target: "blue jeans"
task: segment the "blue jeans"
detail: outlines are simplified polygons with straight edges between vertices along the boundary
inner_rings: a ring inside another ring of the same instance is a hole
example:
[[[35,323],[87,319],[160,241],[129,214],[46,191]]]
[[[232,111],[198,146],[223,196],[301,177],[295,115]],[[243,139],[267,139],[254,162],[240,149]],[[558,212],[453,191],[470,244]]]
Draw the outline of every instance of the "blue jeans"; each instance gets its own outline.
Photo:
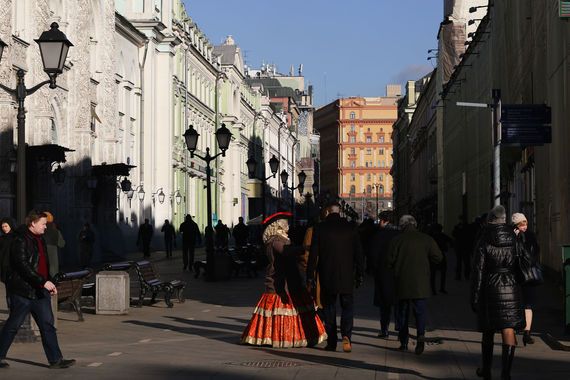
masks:
[[[340,298],[341,312],[341,324],[340,328],[342,337],[346,336],[351,340],[352,331],[353,327],[354,303],[352,294],[325,295],[321,293],[321,301],[323,305],[323,309],[325,328],[328,336],[327,343],[328,346],[336,346],[338,337],[337,338],[336,305],[337,297]]]
[[[399,332],[398,337],[401,344],[408,345],[409,335],[409,322],[410,306],[413,305],[416,323],[417,335],[420,336],[425,336],[426,314],[426,305],[427,307],[426,299],[409,299],[407,300],[402,300],[398,301]]]
[[[47,359],[50,364],[58,361],[63,358],[60,350],[54,325],[54,317],[51,307],[50,294],[45,288],[42,292],[43,297],[38,299],[30,299],[13,294],[10,294],[10,307],[9,316],[0,334],[0,359],[5,359],[8,351],[16,335],[26,316],[31,313],[39,328],[43,346]]]

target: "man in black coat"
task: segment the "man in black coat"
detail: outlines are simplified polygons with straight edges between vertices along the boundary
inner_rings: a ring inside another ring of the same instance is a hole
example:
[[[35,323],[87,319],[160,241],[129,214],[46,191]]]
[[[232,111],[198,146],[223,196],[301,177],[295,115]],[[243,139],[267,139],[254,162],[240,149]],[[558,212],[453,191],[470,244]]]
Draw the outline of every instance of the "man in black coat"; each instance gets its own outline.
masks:
[[[233,235],[235,240],[235,244],[236,248],[240,248],[246,246],[248,242],[249,234],[249,230],[247,225],[245,225],[243,217],[239,217],[238,220],[238,224],[235,225],[233,229]]]
[[[379,228],[375,233],[371,241],[371,256],[373,263],[373,273],[375,281],[374,305],[380,307],[380,330],[378,337],[383,338],[387,338],[392,309],[395,302],[395,295],[394,274],[388,267],[388,249],[390,241],[400,232],[396,226],[392,223],[393,215],[392,211],[382,211],[379,216],[380,221]]]
[[[324,221],[314,227],[313,237],[307,267],[307,281],[309,287],[314,287],[314,278],[316,270],[319,275],[321,301],[325,318],[325,326],[328,337],[326,349],[332,351],[336,350],[337,342],[336,301],[339,297],[342,310],[340,327],[343,340],[343,349],[346,353],[351,351],[351,337],[353,325],[353,289],[355,285],[358,287],[362,281],[364,261],[359,239],[355,230],[348,221],[340,216],[340,207],[337,203],[328,207],[328,214]]]
[[[150,225],[148,217],[143,224],[139,228],[137,239],[137,245],[142,243],[143,254],[145,258],[150,258],[150,245],[154,231],[152,225]]]
[[[170,223],[168,219],[166,219],[163,226],[160,231],[164,233],[164,236],[166,256],[168,258],[172,257],[172,253],[173,243],[175,243],[176,235],[174,227]]]
[[[76,361],[72,359],[68,360],[63,358],[58,342],[51,305],[51,296],[57,297],[57,288],[51,280],[49,272],[49,262],[46,243],[42,236],[45,232],[47,224],[47,215],[33,211],[26,217],[26,225],[22,230],[17,232],[10,249],[10,267],[6,277],[6,286],[10,299],[10,314],[0,334],[0,368],[6,368],[10,366],[5,360],[9,349],[19,329],[26,317],[31,313],[39,328],[45,353],[49,363],[49,368],[66,368],[72,366]]]
[[[192,271],[194,260],[194,253],[195,247],[197,243],[201,243],[201,238],[200,231],[198,226],[192,219],[191,215],[186,215],[184,222],[180,226],[179,232],[181,233],[182,237],[182,247],[183,265],[183,270],[190,268]]]

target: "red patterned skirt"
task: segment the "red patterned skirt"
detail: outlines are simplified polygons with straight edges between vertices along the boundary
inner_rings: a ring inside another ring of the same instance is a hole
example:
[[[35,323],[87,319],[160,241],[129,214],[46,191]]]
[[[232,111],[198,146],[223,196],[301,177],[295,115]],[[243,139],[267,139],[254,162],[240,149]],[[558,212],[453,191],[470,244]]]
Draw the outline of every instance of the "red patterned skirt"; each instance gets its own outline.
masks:
[[[292,296],[287,293],[282,297],[274,293],[264,293],[254,309],[253,315],[241,338],[241,344],[268,345],[277,348],[302,347],[313,346],[327,339],[323,323],[316,313],[314,303],[308,292],[301,292]]]

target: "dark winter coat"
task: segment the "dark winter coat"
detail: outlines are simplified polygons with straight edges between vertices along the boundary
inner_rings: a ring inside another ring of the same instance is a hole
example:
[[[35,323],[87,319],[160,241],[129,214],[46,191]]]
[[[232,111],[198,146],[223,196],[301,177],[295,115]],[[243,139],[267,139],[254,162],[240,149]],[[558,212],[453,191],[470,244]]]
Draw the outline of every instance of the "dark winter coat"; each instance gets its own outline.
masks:
[[[186,243],[193,246],[195,245],[197,241],[200,243],[200,231],[198,226],[192,219],[186,219],[180,226],[179,231],[182,236],[183,243]]]
[[[374,265],[373,272],[375,280],[374,305],[379,306],[389,304],[395,303],[395,284],[394,273],[388,268],[388,255],[389,245],[392,239],[401,232],[393,225],[388,224],[375,233],[371,241],[371,256]]]
[[[494,331],[507,328],[522,329],[525,324],[524,311],[521,304],[521,290],[515,278],[516,265],[516,237],[511,226],[503,224],[491,224],[483,230],[474,252],[473,263],[471,278],[471,301],[473,309],[477,311],[480,331]]]
[[[310,253],[307,268],[307,280],[314,280],[315,270],[318,272],[320,283],[321,294],[325,295],[346,294],[352,294],[355,283],[355,275],[362,279],[364,259],[358,235],[351,224],[337,213],[332,213],[327,216],[325,220],[314,227]]]
[[[287,290],[293,293],[303,286],[302,279],[297,267],[297,260],[304,252],[303,247],[290,245],[290,241],[280,236],[274,236],[267,241],[265,246],[268,263],[266,270],[265,283],[265,292],[270,293],[284,294]]]
[[[42,288],[47,281],[38,273],[39,254],[39,250],[35,239],[30,231],[26,229],[25,231],[16,233],[11,247],[10,256],[10,270],[7,276],[6,287],[8,292],[30,299],[36,299],[43,296]],[[49,259],[47,255],[47,248],[43,236],[40,240],[44,247],[47,263],[49,269]]]
[[[433,238],[426,234],[418,231],[415,228],[410,227],[394,238],[390,242],[388,265],[394,271],[397,298],[401,300],[408,299],[423,299],[427,298],[432,294],[430,284],[430,264],[438,264],[443,260],[443,256],[436,243]]]

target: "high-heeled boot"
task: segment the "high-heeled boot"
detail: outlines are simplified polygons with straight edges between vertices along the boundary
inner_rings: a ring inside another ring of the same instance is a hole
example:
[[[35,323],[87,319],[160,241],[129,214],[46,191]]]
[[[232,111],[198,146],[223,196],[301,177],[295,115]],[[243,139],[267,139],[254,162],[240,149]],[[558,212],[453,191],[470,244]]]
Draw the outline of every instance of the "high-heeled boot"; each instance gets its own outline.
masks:
[[[482,377],[485,380],[491,380],[491,372],[493,353],[494,342],[492,336],[490,339],[484,336],[481,344],[482,352],[482,368],[477,368],[476,373],[478,377]]]
[[[511,373],[512,364],[514,357],[516,346],[507,345],[503,344],[502,347],[502,365],[501,380],[511,380],[510,372]]]
[[[535,343],[533,338],[532,337],[530,333],[530,330],[525,330],[523,334],[523,343],[526,347],[527,344],[533,344]]]

